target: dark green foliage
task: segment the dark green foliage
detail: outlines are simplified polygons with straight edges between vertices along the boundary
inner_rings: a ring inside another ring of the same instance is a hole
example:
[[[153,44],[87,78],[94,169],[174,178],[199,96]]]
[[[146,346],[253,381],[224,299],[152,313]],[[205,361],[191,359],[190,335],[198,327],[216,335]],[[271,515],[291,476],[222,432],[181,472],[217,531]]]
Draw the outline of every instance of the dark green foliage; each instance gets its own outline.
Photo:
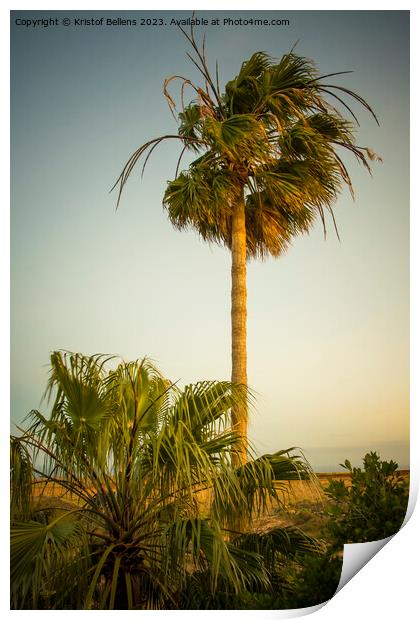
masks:
[[[353,467],[347,459],[342,466],[351,474],[351,485],[347,488],[342,480],[332,480],[326,490],[327,495],[333,501],[326,511],[330,518],[327,524],[326,530],[332,545],[336,548],[341,548],[343,544],[365,542],[383,539],[396,533],[402,525],[406,512],[408,501],[408,479],[401,476],[398,472],[398,464],[393,461],[381,461],[379,456],[375,452],[367,453],[364,459],[364,469]]]
[[[219,586],[216,592],[211,593],[209,572],[197,572],[190,575],[186,588],[180,592],[180,606],[185,609],[286,609],[300,606],[294,604],[294,600],[311,600],[309,593],[299,594],[300,582],[299,577],[310,557],[315,562],[324,558],[325,548],[323,544],[294,527],[277,527],[263,533],[249,532],[236,537],[230,545],[240,554],[254,553],[261,559],[268,578],[265,582],[254,580],[249,582],[247,589],[240,592],[234,590],[226,579],[219,580]],[[326,585],[322,585],[322,591],[329,591]],[[316,603],[309,602],[301,605],[306,606]]]
[[[271,572],[269,586],[264,588],[253,588],[236,595],[226,584],[218,590],[215,594],[211,594],[208,585],[209,576],[205,573],[192,575],[186,589],[181,594],[181,608],[186,609],[291,609],[310,607],[325,602],[333,596],[337,588],[341,576],[342,558],[338,556],[334,556],[329,553],[309,553],[298,555],[292,562],[290,558],[276,571]]]
[[[342,565],[342,558],[331,554],[330,549],[327,553],[318,556],[306,555],[299,566],[293,568],[289,573],[289,589],[285,589],[283,595],[283,604],[286,609],[309,607],[320,604],[332,598],[336,590],[340,580]]]

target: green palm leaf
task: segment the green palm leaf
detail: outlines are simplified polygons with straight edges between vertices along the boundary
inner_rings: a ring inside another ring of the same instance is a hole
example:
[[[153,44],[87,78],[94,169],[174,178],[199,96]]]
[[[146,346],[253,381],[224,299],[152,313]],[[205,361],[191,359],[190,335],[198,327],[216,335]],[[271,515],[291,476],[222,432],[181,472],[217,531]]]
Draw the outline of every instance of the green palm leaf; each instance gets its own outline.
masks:
[[[47,525],[33,521],[17,523],[11,527],[11,597],[16,607],[20,602],[21,606],[31,605],[37,608],[40,598],[46,600],[52,596],[54,606],[71,593],[73,587],[79,591],[74,594],[78,598],[86,586],[87,572],[87,538],[81,523],[71,514],[64,514],[56,518]],[[63,582],[63,567],[67,568]]]
[[[258,554],[263,558],[264,564],[271,573],[278,569],[281,565],[302,554],[319,554],[324,552],[324,545],[314,538],[306,534],[297,528],[293,527],[276,527],[262,533],[258,532],[245,533],[236,538],[233,544],[239,549],[243,548]]]
[[[11,514],[10,516],[12,524],[16,519],[26,519],[30,518],[32,511],[32,495],[33,473],[31,457],[29,450],[22,439],[17,437],[10,437],[10,498]]]

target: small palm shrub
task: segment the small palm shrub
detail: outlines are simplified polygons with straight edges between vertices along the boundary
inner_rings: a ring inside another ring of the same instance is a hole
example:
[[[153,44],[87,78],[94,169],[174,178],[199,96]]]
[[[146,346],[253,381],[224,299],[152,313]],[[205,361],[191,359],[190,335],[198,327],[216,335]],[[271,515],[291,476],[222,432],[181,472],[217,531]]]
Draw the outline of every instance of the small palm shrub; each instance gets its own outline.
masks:
[[[248,591],[262,591],[270,587],[270,567],[295,555],[298,548],[317,551],[317,543],[297,530],[282,531],[279,527],[265,538],[249,532],[252,523],[276,502],[281,502],[288,480],[311,477],[309,467],[303,459],[287,451],[252,459],[238,468],[231,461],[241,439],[229,423],[232,404],[250,399],[246,389],[228,382],[202,382],[180,389],[163,377],[150,361],[122,362],[110,370],[111,358],[56,352],[51,355],[51,369],[46,396],[52,407],[48,416],[32,410],[21,435],[11,439],[11,608],[37,609],[160,609],[192,606],[185,596],[204,583],[209,599],[225,593],[232,599]],[[61,500],[49,503],[47,494],[52,488]],[[42,500],[34,501],[32,488],[37,488]],[[203,493],[208,501],[203,508]]]

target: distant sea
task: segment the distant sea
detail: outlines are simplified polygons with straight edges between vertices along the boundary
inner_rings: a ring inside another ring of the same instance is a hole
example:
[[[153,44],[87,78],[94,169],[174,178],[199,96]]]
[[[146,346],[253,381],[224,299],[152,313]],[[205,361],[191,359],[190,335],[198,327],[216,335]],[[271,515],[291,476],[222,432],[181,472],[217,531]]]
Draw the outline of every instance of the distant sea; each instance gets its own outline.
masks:
[[[324,447],[309,447],[302,446],[301,449],[315,472],[321,473],[344,472],[344,468],[340,467],[340,463],[344,463],[347,458],[354,467],[363,467],[363,457],[369,452],[375,452],[380,456],[381,460],[392,460],[398,463],[399,469],[410,469],[410,463],[409,442],[397,441],[392,441],[388,442],[378,442],[375,444],[352,446]]]

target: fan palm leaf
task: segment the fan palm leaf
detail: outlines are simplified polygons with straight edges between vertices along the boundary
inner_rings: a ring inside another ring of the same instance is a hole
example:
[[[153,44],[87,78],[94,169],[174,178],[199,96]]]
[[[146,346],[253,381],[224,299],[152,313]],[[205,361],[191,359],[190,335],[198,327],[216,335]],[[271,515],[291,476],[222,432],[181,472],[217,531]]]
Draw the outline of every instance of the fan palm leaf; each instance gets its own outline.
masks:
[[[86,585],[88,574],[88,547],[86,534],[79,520],[74,519],[71,512],[65,512],[47,524],[31,521],[15,523],[11,532],[11,598],[14,607],[27,606],[34,608],[49,604],[54,608],[61,605],[65,599],[71,598],[74,602],[79,600],[79,594]]]

